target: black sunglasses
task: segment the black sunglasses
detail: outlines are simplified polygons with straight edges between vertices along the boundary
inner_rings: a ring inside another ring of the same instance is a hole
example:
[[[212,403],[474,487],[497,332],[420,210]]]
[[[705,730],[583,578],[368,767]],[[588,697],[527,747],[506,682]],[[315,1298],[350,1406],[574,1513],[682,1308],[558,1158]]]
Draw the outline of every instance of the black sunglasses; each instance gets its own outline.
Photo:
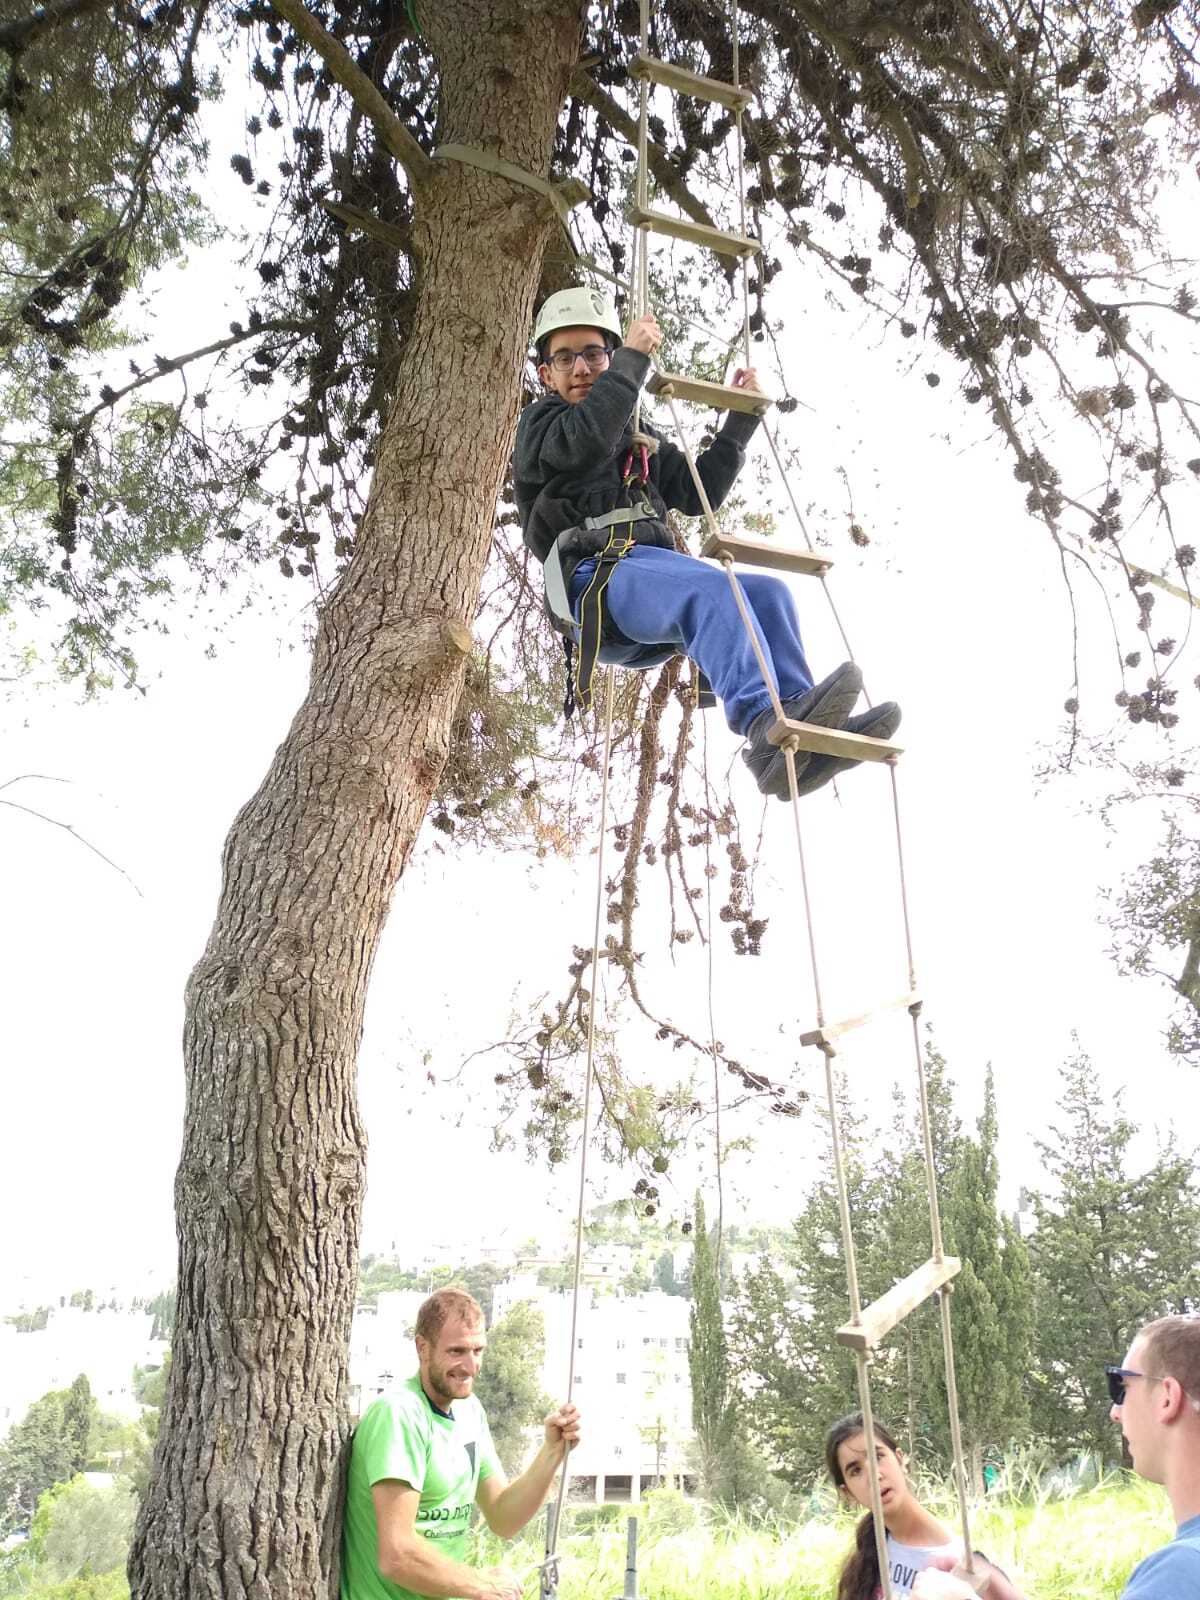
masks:
[[[1109,1396],[1113,1405],[1122,1406],[1126,1396],[1127,1380],[1135,1378],[1145,1378],[1151,1381],[1158,1381],[1155,1376],[1117,1366],[1105,1366],[1105,1372]]]

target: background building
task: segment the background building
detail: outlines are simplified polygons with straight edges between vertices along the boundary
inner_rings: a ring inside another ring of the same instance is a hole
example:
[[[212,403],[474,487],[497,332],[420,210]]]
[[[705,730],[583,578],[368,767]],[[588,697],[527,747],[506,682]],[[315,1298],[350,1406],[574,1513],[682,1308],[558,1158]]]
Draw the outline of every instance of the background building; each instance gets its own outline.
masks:
[[[160,1368],[170,1347],[166,1341],[152,1338],[155,1319],[149,1311],[89,1310],[67,1305],[51,1311],[44,1328],[22,1332],[0,1320],[0,1439],[23,1417],[34,1402],[49,1391],[67,1389],[80,1374],[86,1375],[99,1410],[131,1419],[141,1416],[142,1406],[133,1394],[134,1367]]]

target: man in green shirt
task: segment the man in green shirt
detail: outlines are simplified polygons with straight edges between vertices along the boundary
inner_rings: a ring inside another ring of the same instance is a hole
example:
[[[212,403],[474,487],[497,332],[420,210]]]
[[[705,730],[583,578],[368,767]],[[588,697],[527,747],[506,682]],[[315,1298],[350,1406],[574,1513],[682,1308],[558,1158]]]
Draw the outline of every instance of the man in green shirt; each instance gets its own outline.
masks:
[[[522,1584],[504,1569],[476,1569],[465,1564],[473,1505],[479,1507],[493,1532],[510,1539],[537,1513],[567,1452],[580,1436],[578,1408],[567,1404],[545,1419],[543,1443],[527,1469],[510,1484],[495,1452],[483,1407],[472,1393],[486,1343],[482,1310],[471,1296],[459,1290],[441,1290],[421,1305],[415,1326],[419,1374],[370,1405],[352,1439],[345,1508],[341,1600],[521,1600]]]

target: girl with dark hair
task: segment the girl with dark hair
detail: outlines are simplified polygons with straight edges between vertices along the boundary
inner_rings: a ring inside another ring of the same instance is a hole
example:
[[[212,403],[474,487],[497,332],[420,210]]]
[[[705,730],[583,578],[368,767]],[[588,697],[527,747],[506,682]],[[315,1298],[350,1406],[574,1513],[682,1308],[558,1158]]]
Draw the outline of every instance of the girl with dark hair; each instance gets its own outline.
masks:
[[[962,1544],[948,1527],[919,1503],[907,1481],[903,1454],[889,1429],[875,1422],[876,1452],[892,1588],[897,1600],[972,1595],[970,1588],[951,1577],[948,1570],[962,1557]],[[839,1577],[836,1600],[878,1600],[882,1593],[873,1517],[870,1508],[870,1479],[862,1415],[857,1413],[842,1418],[829,1429],[825,1450],[826,1467],[841,1496],[867,1509],[856,1530],[855,1546],[847,1558]],[[988,1575],[987,1600],[1023,1600],[1004,1575],[976,1552],[976,1561]]]

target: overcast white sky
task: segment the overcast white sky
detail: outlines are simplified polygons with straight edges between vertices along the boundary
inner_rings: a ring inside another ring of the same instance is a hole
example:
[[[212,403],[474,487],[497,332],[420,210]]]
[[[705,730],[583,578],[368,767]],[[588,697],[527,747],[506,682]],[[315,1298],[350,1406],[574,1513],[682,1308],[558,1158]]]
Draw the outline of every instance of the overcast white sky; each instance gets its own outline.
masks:
[[[908,372],[912,347],[864,333],[857,308],[834,312],[800,272],[784,278],[777,308],[790,319],[791,387],[813,406],[782,421],[804,454],[803,499],[841,507],[843,466],[873,545],[853,551],[840,520],[814,525],[834,538],[836,591],[874,695],[904,704],[902,793],[919,971],[929,1017],[973,1115],[988,1060],[998,1072],[1006,1193],[1040,1176],[1033,1143],[1053,1111],[1056,1069],[1077,1030],[1106,1086],[1126,1086],[1128,1112],[1147,1129],[1196,1126],[1197,1078],[1163,1053],[1164,998],[1152,985],[1117,980],[1107,956],[1097,891],[1143,854],[1153,831],[1114,839],[1080,805],[1095,784],[1035,786],[1033,772],[1059,736],[1071,683],[1069,610],[1053,547],[1022,510],[1023,495],[978,409],[963,414],[949,357],[930,353]],[[307,659],[288,609],[242,615],[209,661],[204,632],[186,626],[145,646],[149,694],[114,692],[86,706],[71,685],[15,695],[0,707],[0,781],[28,772],[60,779],[5,792],[75,826],[126,871],[142,894],[58,828],[0,809],[4,1090],[0,1161],[0,1302],[74,1285],[171,1281],[174,1257],[171,1188],[180,1139],[182,990],[215,910],[221,842],[236,810],[257,785],[304,689]],[[488,1061],[434,1095],[424,1071],[448,1078],[465,1053],[503,1034],[509,1014],[558,989],[572,942],[589,942],[594,864],[425,853],[400,886],[375,972],[361,1066],[362,1099],[371,1142],[365,1248],[411,1239],[414,1208],[465,1256],[503,1225],[533,1234],[573,1207],[574,1171],[551,1176],[513,1156],[486,1157]],[[830,1017],[855,1013],[907,987],[896,909],[887,777],[869,768],[805,804]],[[790,1040],[813,1020],[787,807],[771,807],[758,905],[772,926],[760,961],[735,960],[717,929],[716,1032],[740,1059],[820,1091],[819,1056],[799,1058]],[[762,1124],[758,1153],[727,1174],[744,1216],[787,1217],[825,1153],[816,1118]],[[892,1077],[912,1074],[905,1019],[847,1043],[852,1078],[882,1113]],[[1100,597],[1083,587],[1084,709],[1094,732],[1109,726],[1115,684]],[[655,1001],[693,1031],[704,1025],[704,960],[696,943],[674,970],[656,961],[646,976]],[[810,657],[819,674],[841,657],[814,589],[798,588]],[[202,267],[172,277],[161,298],[161,339],[206,296]],[[681,1215],[697,1178],[712,1182],[708,1151],[699,1146],[664,1209]],[[710,763],[732,760],[737,746],[717,713],[708,714]],[[1182,635],[1188,619],[1162,599],[1163,631]],[[1133,753],[1159,754],[1163,735],[1141,729]],[[1194,658],[1176,668],[1183,687],[1199,670]],[[924,371],[941,371],[942,388],[927,388]],[[630,1050],[649,1054],[644,1029]]]

